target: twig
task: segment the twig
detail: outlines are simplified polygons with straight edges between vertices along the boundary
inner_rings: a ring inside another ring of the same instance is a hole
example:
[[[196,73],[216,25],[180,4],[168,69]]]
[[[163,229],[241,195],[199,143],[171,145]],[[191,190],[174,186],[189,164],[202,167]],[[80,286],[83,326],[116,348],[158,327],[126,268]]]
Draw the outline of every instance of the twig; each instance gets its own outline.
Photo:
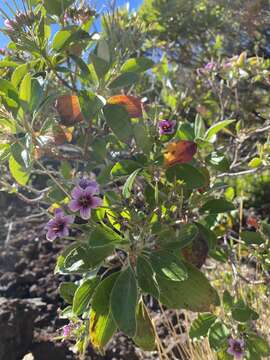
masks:
[[[16,196],[23,201],[31,205],[41,202],[41,201],[44,197],[45,193],[43,193],[39,196],[35,198],[29,198],[22,194],[18,192],[17,194],[16,192]]]
[[[217,178],[228,177],[234,177],[241,176],[245,175],[252,174],[265,171],[270,169],[270,166],[263,166],[265,167],[261,167],[253,169],[245,170],[237,172],[228,172],[217,175]]]
[[[8,226],[8,230],[4,245],[7,246],[8,242],[9,244],[12,229],[13,225],[13,222],[11,221]]]

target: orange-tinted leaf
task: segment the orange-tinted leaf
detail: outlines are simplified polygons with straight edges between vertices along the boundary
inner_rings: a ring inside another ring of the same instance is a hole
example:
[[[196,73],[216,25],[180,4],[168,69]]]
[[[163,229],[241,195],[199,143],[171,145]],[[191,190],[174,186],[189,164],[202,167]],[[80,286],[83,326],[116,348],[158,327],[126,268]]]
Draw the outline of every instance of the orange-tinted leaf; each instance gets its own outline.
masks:
[[[197,145],[193,141],[181,140],[183,141],[173,142],[168,144],[165,152],[164,157],[165,166],[171,166],[178,163],[187,163],[191,161],[197,150]]]
[[[139,98],[133,96],[123,95],[116,95],[109,98],[108,101],[109,104],[114,104],[121,105],[125,108],[128,113],[130,117],[135,118],[141,117],[142,116],[143,104]]]
[[[84,118],[81,112],[81,109],[78,97],[75,95],[64,95],[59,97],[56,101],[56,108],[60,117],[60,122],[62,125],[69,126],[75,125],[77,123],[84,121]]]
[[[251,226],[249,227],[255,227],[253,228],[258,229],[259,225],[259,224],[258,220],[256,216],[250,215],[247,219],[247,225]]]

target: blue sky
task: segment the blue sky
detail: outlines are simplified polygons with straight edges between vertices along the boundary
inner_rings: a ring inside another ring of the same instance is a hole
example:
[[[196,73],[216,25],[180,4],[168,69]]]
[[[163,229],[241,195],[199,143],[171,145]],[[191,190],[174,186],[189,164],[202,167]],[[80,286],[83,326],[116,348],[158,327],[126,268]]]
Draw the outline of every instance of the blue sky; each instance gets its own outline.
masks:
[[[142,2],[142,0],[129,0],[131,1],[123,0],[116,0],[116,4],[119,6],[121,6],[129,2],[131,10],[132,9],[136,9]],[[106,1],[102,0],[93,0],[89,2],[95,4],[96,4],[96,9],[99,10],[105,7]],[[0,31],[0,48],[5,47],[8,41],[8,40]],[[6,12],[10,13],[7,11],[7,7],[3,0],[0,0],[0,8],[3,8]],[[3,28],[4,26],[2,17],[0,17],[0,28]],[[11,1],[7,0],[8,3],[11,3],[9,2]],[[19,0],[17,0],[17,3],[19,3]]]

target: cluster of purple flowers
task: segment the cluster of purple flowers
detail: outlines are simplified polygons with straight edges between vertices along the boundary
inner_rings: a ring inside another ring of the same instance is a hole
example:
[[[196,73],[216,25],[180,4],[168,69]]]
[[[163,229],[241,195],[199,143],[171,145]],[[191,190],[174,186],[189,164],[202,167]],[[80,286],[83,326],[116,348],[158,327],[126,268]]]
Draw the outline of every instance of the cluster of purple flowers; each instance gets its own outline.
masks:
[[[6,28],[9,32],[12,32],[18,29],[22,26],[30,26],[34,23],[35,19],[35,17],[33,13],[31,12],[27,12],[25,13],[18,11],[15,16],[12,20],[8,19],[5,19],[4,24]]]
[[[99,194],[99,186],[96,181],[95,181],[85,177],[80,178],[77,184],[71,193],[72,198],[69,204],[69,208],[73,213],[79,212],[82,219],[87,220],[91,217],[91,210],[96,208],[102,205],[102,200],[99,196],[95,196]],[[69,215],[65,215],[61,208],[55,210],[54,218],[49,221],[47,225],[47,240],[52,241],[59,237],[65,237],[69,235],[69,225],[74,222],[74,216]]]
[[[82,24],[88,21],[91,17],[96,15],[96,11],[93,9],[92,9],[85,3],[86,4],[82,4],[79,8],[73,7],[69,7],[64,14],[64,21],[66,22],[70,21],[73,23]]]
[[[13,31],[14,29],[15,22],[11,20],[7,19],[4,21],[4,24],[7,29],[8,30]]]

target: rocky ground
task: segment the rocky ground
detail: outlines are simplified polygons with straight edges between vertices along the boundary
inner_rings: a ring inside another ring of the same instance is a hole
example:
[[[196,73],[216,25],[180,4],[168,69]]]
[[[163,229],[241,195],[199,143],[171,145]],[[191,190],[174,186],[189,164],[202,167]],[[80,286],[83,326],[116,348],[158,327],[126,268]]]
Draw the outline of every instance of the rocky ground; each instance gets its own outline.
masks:
[[[0,202],[0,332],[1,336],[0,343],[0,360],[22,360],[26,354],[35,360],[67,360],[80,359],[70,350],[72,343],[53,340],[55,337],[61,334],[61,329],[65,324],[65,320],[59,319],[58,311],[64,305],[58,293],[59,282],[70,279],[53,274],[57,256],[66,244],[62,241],[57,241],[53,243],[46,241],[44,227],[47,220],[46,215],[42,215],[41,210],[36,207],[26,205],[14,197],[7,200]],[[86,359],[122,360],[153,359],[158,358],[158,354],[142,354],[125,336],[118,334],[111,343],[104,356],[98,355],[90,347]],[[166,330],[160,329],[161,333]]]

